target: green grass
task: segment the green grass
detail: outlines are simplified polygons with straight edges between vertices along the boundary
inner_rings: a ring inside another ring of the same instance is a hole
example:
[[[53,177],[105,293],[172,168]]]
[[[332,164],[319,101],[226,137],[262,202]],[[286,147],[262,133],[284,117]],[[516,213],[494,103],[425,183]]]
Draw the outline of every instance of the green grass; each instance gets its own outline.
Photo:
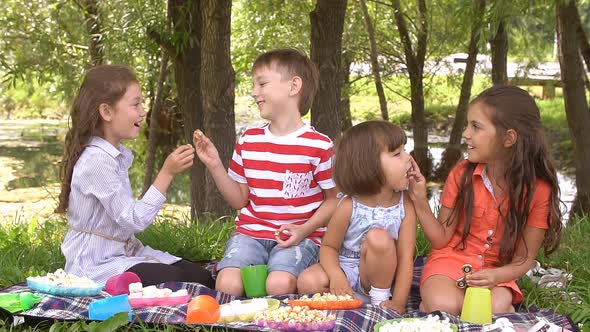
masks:
[[[60,250],[60,245],[67,230],[67,222],[62,216],[40,224],[36,218],[25,222],[17,217],[13,219],[0,218],[0,251],[2,255],[0,262],[0,289],[23,281],[29,276],[42,275],[63,267],[65,262]],[[144,244],[196,261],[208,260],[221,257],[226,242],[234,229],[233,216],[212,220],[205,217],[203,221],[191,222],[189,216],[183,216],[159,216],[152,225],[138,236]],[[0,331],[66,331],[70,332],[85,331],[113,331],[117,330],[134,331],[226,331],[226,329],[213,329],[195,326],[162,325],[150,326],[140,323],[128,326],[119,319],[114,318],[104,322],[92,322],[56,323],[50,326],[28,327],[21,326],[11,327],[7,321],[0,320]]]
[[[20,221],[0,222],[0,251],[3,255],[0,265],[0,288],[4,288],[15,283],[24,281],[27,276],[46,274],[64,266],[65,262],[60,249],[60,245],[67,230],[67,223],[64,217],[58,217],[50,221],[39,223],[36,218],[26,222]],[[191,222],[188,216],[175,217],[169,216],[159,216],[153,224],[138,236],[144,244],[196,261],[208,260],[221,257],[226,242],[234,228],[233,218],[229,217],[211,221]]]
[[[24,221],[18,220],[0,220],[0,250],[2,254],[0,273],[0,288],[5,288],[15,283],[24,281],[27,276],[43,274],[54,271],[58,268],[63,267],[64,261],[59,247],[67,229],[66,221],[61,218],[40,223],[35,219]],[[560,290],[537,288],[525,277],[520,283],[525,295],[526,306],[534,305],[540,308],[551,308],[560,313],[567,314],[577,323],[583,323],[590,328],[590,269],[587,264],[590,259],[590,248],[587,244],[586,234],[590,234],[590,218],[586,217],[570,223],[567,227],[559,249],[551,256],[539,255],[538,259],[546,267],[558,267],[574,274],[574,278],[565,291],[574,292],[583,304],[567,299]],[[152,226],[138,236],[145,244],[197,261],[218,258],[222,255],[225,243],[233,230],[233,217],[227,217],[216,220],[205,220],[193,223],[188,216],[160,216]],[[120,323],[116,319],[101,323],[76,322],[72,323],[56,323],[51,326],[33,327],[10,327],[6,321],[0,320],[0,331],[41,331],[51,329],[51,331],[109,331],[120,330],[124,326],[124,331],[210,331],[201,327],[169,325],[147,326],[139,323],[129,326]],[[426,255],[430,246],[420,228],[417,236],[416,255]]]
[[[565,230],[561,244],[558,250],[548,257],[541,254],[538,259],[544,267],[555,267],[571,273],[575,276],[565,290],[561,289],[541,288],[536,287],[525,277],[520,284],[526,295],[525,302],[527,306],[533,305],[543,308],[552,308],[558,312],[569,315],[575,322],[584,324],[585,328],[590,328],[590,268],[587,264],[590,260],[590,248],[587,237],[590,232],[590,217],[570,221]],[[574,295],[569,293],[574,291],[576,299],[570,299]],[[577,303],[578,298],[583,301],[582,305]]]

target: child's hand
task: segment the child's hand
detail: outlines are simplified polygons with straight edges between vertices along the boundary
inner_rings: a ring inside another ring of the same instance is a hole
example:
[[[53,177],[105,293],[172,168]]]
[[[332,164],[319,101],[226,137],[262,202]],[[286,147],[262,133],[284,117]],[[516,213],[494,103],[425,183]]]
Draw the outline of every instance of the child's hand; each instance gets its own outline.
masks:
[[[413,202],[415,202],[427,200],[426,179],[421,172],[418,165],[415,160],[411,158],[412,169],[408,172],[408,176],[409,184],[408,193]]]
[[[330,280],[330,293],[336,295],[347,295],[354,296],[354,292],[351,287],[348,280],[344,274],[341,274],[343,275],[338,277]]]
[[[385,308],[390,308],[394,310],[400,314],[405,314],[406,310],[405,306],[396,303],[392,300],[387,300],[382,302],[381,302],[380,306],[387,307]]]
[[[208,167],[214,166],[221,163],[220,157],[218,152],[216,148],[209,138],[205,136],[201,130],[198,129],[193,132],[193,141],[196,151],[196,153],[200,160]]]
[[[285,224],[280,227],[275,233],[275,238],[279,247],[284,248],[299,244],[303,240],[307,234],[303,233],[305,232],[301,225]]]
[[[169,175],[174,176],[179,173],[187,169],[193,165],[194,153],[193,147],[189,144],[185,144],[180,146],[173,151],[166,159],[162,167],[162,171],[166,171]]]
[[[466,279],[468,286],[480,287],[485,288],[492,288],[496,286],[498,282],[496,280],[495,276],[494,269],[484,269],[472,273],[466,276]]]

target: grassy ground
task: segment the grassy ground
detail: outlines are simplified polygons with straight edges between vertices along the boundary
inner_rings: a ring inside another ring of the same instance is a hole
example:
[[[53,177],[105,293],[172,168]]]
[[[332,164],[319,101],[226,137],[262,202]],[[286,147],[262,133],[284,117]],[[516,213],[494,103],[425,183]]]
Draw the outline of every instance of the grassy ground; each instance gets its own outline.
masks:
[[[586,234],[590,234],[590,218],[584,218],[567,226],[560,249],[549,257],[539,256],[539,260],[547,267],[558,267],[574,274],[574,278],[566,290],[546,289],[537,288],[526,279],[521,282],[525,295],[526,306],[535,305],[541,308],[551,308],[561,313],[569,315],[578,323],[583,323],[590,328],[590,268],[586,265],[590,258],[590,248],[587,244]],[[67,228],[65,220],[59,218],[49,222],[39,223],[34,219],[26,221],[0,223],[0,250],[3,254],[0,263],[0,289],[24,281],[27,276],[45,274],[63,266],[64,262],[59,246]],[[187,217],[160,216],[155,223],[138,237],[146,244],[194,260],[203,260],[220,257],[233,228],[232,216],[209,222],[190,222]],[[114,320],[107,323],[90,325],[84,322],[52,324],[51,331],[80,331],[93,330],[98,331],[113,330],[124,324]],[[166,325],[154,327],[136,324],[126,331],[204,331],[196,327],[179,327]],[[416,255],[425,255],[429,249],[429,245],[422,232],[418,231]],[[48,330],[48,326],[36,328],[24,327],[11,328],[6,322],[0,320],[0,331],[35,331]],[[576,292],[577,299],[566,298],[569,292]],[[584,304],[577,304],[578,299],[582,300]],[[176,241],[169,241],[172,237]]]

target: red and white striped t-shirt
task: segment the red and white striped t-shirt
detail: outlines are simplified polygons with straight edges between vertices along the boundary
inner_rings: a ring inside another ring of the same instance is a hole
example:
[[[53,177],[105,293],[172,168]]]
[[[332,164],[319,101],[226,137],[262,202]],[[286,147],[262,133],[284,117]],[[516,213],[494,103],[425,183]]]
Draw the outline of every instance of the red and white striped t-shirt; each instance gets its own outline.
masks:
[[[301,224],[306,222],[323,202],[323,190],[334,188],[335,184],[332,178],[332,169],[333,143],[329,137],[318,132],[308,124],[288,135],[278,137],[269,132],[268,124],[260,128],[248,129],[240,138],[236,145],[228,171],[229,176],[237,182],[247,184],[249,188],[249,199],[247,204],[240,212],[236,219],[237,232],[256,238],[275,240],[274,233],[282,224]],[[307,237],[319,244],[326,228],[321,227]]]

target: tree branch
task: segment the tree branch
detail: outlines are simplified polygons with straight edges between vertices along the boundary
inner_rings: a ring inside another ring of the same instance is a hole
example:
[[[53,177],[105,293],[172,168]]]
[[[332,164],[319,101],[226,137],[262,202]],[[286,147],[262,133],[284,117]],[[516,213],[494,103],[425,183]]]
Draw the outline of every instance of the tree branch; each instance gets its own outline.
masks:
[[[178,61],[180,60],[179,55],[172,43],[168,40],[163,38],[163,36],[157,31],[153,28],[148,28],[147,31],[147,35],[155,42],[162,47],[162,48],[167,54],[170,58],[176,60],[174,61]]]
[[[399,0],[392,0],[392,5],[396,22],[396,23],[404,51],[408,68],[412,68],[410,71],[417,68],[417,64],[415,55],[412,48],[412,44],[406,24],[405,18],[401,9],[401,5]]]
[[[427,47],[428,25],[427,11],[426,4],[425,0],[418,0],[418,22],[419,28],[418,28],[416,57],[420,67],[423,67]]]

